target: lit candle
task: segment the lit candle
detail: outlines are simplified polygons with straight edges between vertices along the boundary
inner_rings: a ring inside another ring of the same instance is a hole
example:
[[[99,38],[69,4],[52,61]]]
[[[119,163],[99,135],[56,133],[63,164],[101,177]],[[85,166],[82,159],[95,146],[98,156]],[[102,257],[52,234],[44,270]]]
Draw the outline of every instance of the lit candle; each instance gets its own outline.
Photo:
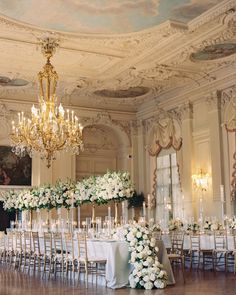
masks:
[[[223,204],[224,200],[224,185],[220,185],[220,195],[221,201]]]
[[[146,205],[144,201],[143,204],[143,216],[146,217]]]
[[[78,228],[80,228],[80,206],[78,206]]]
[[[221,212],[222,216],[222,223],[224,220],[224,185],[220,185],[220,192],[221,204],[221,208],[222,214]]]
[[[134,220],[135,216],[135,214],[134,207],[132,207],[131,212],[132,217],[131,215],[132,219],[133,220]]]
[[[123,201],[122,203],[122,216],[124,219],[125,215],[125,205]]]
[[[112,207],[108,206],[108,215],[109,221],[111,218],[111,208]]]
[[[151,198],[150,194],[147,195],[148,205],[148,209],[151,209]]]

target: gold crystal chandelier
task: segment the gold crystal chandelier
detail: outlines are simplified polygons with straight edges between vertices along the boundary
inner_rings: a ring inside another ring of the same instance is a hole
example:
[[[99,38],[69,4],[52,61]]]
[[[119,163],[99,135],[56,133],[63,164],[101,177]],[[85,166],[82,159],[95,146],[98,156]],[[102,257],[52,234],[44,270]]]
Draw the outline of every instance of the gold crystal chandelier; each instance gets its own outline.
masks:
[[[36,152],[40,153],[41,158],[47,160],[47,167],[49,168],[56,157],[56,153],[62,150],[70,151],[75,154],[78,154],[83,149],[82,132],[82,127],[78,121],[78,117],[74,113],[74,111],[64,110],[63,106],[57,102],[56,91],[58,76],[51,63],[50,60],[53,55],[58,44],[55,39],[46,38],[41,41],[42,54],[43,53],[47,60],[43,70],[38,73],[38,77],[40,90],[38,109],[33,105],[31,109],[31,118],[26,118],[23,112],[18,113],[18,123],[12,122],[12,130],[11,137],[13,144],[13,151],[19,156],[23,156],[28,153],[32,158],[33,153]]]

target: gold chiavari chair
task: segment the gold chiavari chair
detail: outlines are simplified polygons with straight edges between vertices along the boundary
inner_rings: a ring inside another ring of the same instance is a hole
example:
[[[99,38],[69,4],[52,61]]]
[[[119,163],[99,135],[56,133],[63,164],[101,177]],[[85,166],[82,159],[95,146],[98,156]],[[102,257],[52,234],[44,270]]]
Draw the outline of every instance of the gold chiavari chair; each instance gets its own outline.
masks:
[[[44,245],[43,262],[44,267],[43,269],[45,273],[47,271],[46,267],[48,264],[49,277],[50,275],[50,274],[53,269],[54,257],[54,253],[52,243],[52,235],[51,233],[47,233],[45,232],[43,237]]]
[[[200,257],[201,259],[200,250],[200,235],[199,233],[195,233],[191,232],[189,236],[190,242],[190,248],[188,254],[190,261],[190,269],[192,269],[193,265],[196,264],[197,264],[197,269],[199,269],[200,265]]]
[[[185,262],[184,251],[183,251],[184,233],[182,232],[176,232],[176,233],[172,235],[171,242],[172,242],[171,251],[168,255],[168,257],[172,265],[175,264],[180,264],[184,282],[185,282],[184,266]]]
[[[228,269],[228,257],[229,253],[228,246],[227,231],[225,230],[217,230],[219,231],[214,231],[214,266],[216,271],[217,266],[219,266],[224,265],[226,273]],[[221,261],[223,258],[224,262],[222,265]]]
[[[6,262],[9,262],[10,266],[14,261],[15,254],[14,249],[14,233],[10,231],[7,231],[6,244],[5,243],[6,247]]]
[[[211,265],[213,270],[215,269],[214,262],[214,247],[206,248],[205,249],[202,245],[202,239],[200,239],[200,253],[202,257],[203,270],[205,270],[205,266],[207,265]],[[206,234],[210,237],[212,234],[213,233],[208,231],[204,234],[206,235]]]
[[[87,242],[86,233],[77,233],[78,249],[77,264],[78,262],[78,273],[80,273],[83,269],[85,273],[85,277],[86,289],[88,285],[88,274],[89,272],[95,274],[97,280],[97,275],[101,275],[105,277],[106,273],[106,268],[105,268],[107,261],[106,259],[97,257],[89,257],[88,254]],[[102,266],[103,268],[100,267]]]
[[[31,233],[30,231],[27,231],[23,232],[23,252],[24,268],[27,266],[27,262],[28,260],[28,265],[30,268],[31,264],[31,260],[33,255],[32,241],[31,237]]]
[[[228,257],[229,262],[231,262],[233,266],[234,274],[236,274],[236,233],[235,229],[232,233],[233,243],[233,248],[230,252],[229,250]]]
[[[233,252],[234,262],[234,275],[236,272],[236,233],[234,229],[233,236],[233,242],[234,248]]]
[[[5,259],[6,250],[5,245],[5,233],[4,231],[0,231],[0,262],[3,262]]]
[[[53,251],[54,265],[54,269],[55,275],[58,270],[58,265],[60,271],[64,272],[64,251],[63,247],[62,234],[60,233],[53,233],[52,237],[53,241]]]
[[[14,244],[15,261],[15,267],[19,267],[20,268],[22,264],[23,255],[22,238],[22,232],[14,232],[14,238],[15,246]]]
[[[38,270],[41,270],[41,262],[43,259],[44,258],[42,253],[41,252],[40,246],[39,233],[37,232],[33,232],[31,233],[32,235],[33,253],[34,265],[34,271],[38,263]]]
[[[70,268],[73,272],[74,274],[75,270],[75,264],[76,260],[75,258],[74,247],[73,234],[71,233],[66,233],[64,234],[65,244],[65,255],[66,271],[67,275]]]

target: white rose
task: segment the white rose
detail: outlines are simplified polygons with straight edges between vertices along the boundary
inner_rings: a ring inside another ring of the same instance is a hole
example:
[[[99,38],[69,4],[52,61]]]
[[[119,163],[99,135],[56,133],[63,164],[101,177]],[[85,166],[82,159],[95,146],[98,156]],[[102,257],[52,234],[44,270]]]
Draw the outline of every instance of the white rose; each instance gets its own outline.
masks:
[[[132,247],[136,245],[134,244],[136,244],[134,240],[133,239],[130,243],[131,248]]]
[[[165,281],[160,280],[156,280],[154,283],[155,287],[158,288],[162,289],[165,288],[166,284]]]
[[[153,262],[153,258],[149,256],[150,257],[147,257],[146,261],[150,264],[154,263]]]
[[[142,253],[138,253],[137,256],[140,260],[141,259],[143,258],[143,253],[141,252]]]
[[[151,275],[150,273],[150,279],[151,281],[155,281],[156,276],[155,275],[153,272]]]
[[[148,282],[144,284],[144,288],[147,290],[151,290],[153,287],[153,283],[149,281],[150,282]]]
[[[130,262],[133,264],[134,263],[136,259],[133,257],[131,257]]]
[[[129,279],[130,286],[131,288],[135,288],[136,287],[136,283],[133,278],[131,279]]]
[[[142,236],[142,234],[139,230],[136,234],[137,239],[138,238],[141,238]]]
[[[149,264],[147,260],[146,259],[143,263],[144,266],[148,266]]]
[[[143,250],[143,246],[141,245],[136,248],[138,252],[141,252]]]
[[[145,275],[143,278],[144,282],[146,282],[150,281],[150,279],[148,275]]]
[[[144,286],[144,281],[142,280],[138,283],[142,286]]]

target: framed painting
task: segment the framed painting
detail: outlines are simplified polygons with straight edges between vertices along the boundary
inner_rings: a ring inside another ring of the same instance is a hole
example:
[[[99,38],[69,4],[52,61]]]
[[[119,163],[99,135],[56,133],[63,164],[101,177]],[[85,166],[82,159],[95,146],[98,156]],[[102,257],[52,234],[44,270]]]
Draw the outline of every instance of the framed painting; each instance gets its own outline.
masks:
[[[31,186],[32,166],[32,159],[27,155],[24,157],[18,157],[17,155],[12,152],[12,148],[9,146],[0,146],[0,186]]]

